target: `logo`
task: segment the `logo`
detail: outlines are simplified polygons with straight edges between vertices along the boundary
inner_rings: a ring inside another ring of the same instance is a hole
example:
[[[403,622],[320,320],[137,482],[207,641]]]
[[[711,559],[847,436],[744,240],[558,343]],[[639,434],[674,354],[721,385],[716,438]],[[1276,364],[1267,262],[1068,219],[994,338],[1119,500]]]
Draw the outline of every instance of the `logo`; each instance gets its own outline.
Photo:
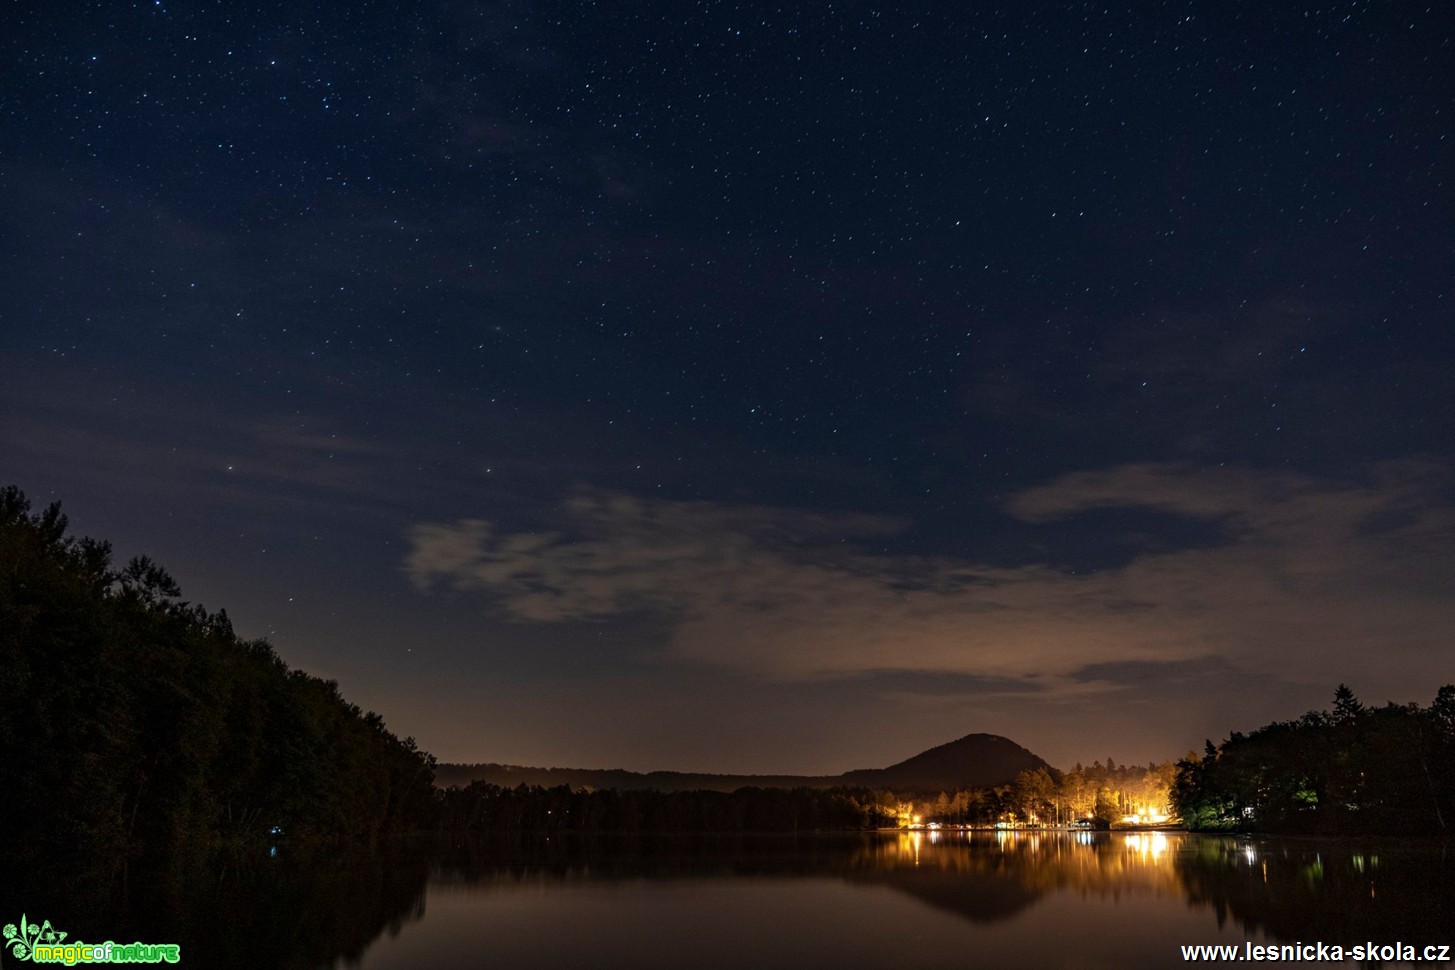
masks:
[[[30,923],[23,914],[18,926],[9,923],[3,928],[4,944],[16,959],[36,963],[51,963],[69,966],[93,963],[125,964],[130,963],[178,963],[180,959],[180,946],[176,944],[147,944],[138,942],[121,944],[110,941],[94,944],[77,941],[66,942],[67,934],[54,929],[48,919],[40,924]]]

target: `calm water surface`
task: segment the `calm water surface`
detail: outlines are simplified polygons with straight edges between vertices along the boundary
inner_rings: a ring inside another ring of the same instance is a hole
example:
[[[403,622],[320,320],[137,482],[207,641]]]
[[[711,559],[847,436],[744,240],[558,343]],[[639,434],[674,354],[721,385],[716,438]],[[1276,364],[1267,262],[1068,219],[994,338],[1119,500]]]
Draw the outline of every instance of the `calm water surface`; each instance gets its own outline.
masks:
[[[444,851],[414,901],[365,949],[333,964],[375,970],[487,967],[794,968],[1149,967],[1182,965],[1180,945],[1299,942],[1455,943],[1454,865],[1440,845],[1401,843],[1367,844],[1196,836],[1179,833],[947,832],[863,836],[538,845],[529,849],[460,845]]]

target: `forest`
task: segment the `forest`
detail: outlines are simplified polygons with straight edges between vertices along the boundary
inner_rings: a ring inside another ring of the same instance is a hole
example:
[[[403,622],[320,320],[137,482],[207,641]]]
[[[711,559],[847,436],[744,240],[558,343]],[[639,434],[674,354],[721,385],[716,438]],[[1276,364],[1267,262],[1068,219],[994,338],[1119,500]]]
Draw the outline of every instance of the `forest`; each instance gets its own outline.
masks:
[[[382,718],[345,701],[335,684],[289,668],[266,642],[236,636],[226,615],[183,601],[177,584],[164,570],[143,556],[118,569],[106,542],[67,535],[68,523],[57,503],[38,513],[13,485],[0,490],[0,705],[0,822],[8,849],[0,855],[0,883],[33,885],[47,879],[102,898],[144,875],[149,883],[215,867],[200,863],[259,854],[276,839],[340,838],[367,845],[395,833],[434,824],[433,757],[387,730]]]
[[[1189,828],[1195,831],[1243,830],[1331,834],[1446,834],[1455,815],[1455,685],[1441,686],[1429,708],[1413,704],[1366,707],[1345,684],[1338,686],[1331,710],[1309,712],[1295,720],[1272,723],[1247,734],[1234,732],[1218,746],[1208,740],[1202,757],[1192,754],[1178,762],[1172,795],[1174,805]]]

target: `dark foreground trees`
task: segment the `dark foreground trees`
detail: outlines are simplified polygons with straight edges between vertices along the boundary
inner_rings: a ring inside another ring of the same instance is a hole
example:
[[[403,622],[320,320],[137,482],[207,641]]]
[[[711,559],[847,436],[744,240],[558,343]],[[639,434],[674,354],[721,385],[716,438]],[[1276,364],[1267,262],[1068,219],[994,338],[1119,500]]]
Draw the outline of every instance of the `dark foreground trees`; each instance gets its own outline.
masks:
[[[0,489],[0,740],[0,827],[7,845],[0,867],[27,881],[54,872],[76,886],[107,887],[139,869],[190,867],[229,847],[251,852],[278,834],[372,841],[387,833],[433,823],[433,758],[342,698],[335,684],[287,668],[265,641],[246,641],[235,635],[226,616],[180,601],[180,589],[164,571],[143,557],[118,570],[106,542],[67,536],[67,520],[55,504],[36,515],[17,488]]]
[[[1445,834],[1455,821],[1455,686],[1441,687],[1430,707],[1391,704],[1377,708],[1364,707],[1347,687],[1339,685],[1331,711],[1311,711],[1297,720],[1273,723],[1246,735],[1235,732],[1218,747],[1209,741],[1202,757],[1191,755],[1179,762],[1172,796],[1184,820],[1194,830],[1244,829],[1328,833]]]

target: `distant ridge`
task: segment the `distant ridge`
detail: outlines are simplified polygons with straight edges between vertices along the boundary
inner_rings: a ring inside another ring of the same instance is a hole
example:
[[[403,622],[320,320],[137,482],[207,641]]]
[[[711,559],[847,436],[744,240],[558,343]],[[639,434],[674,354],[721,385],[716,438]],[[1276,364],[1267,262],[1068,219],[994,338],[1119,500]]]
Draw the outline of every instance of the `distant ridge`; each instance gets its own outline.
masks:
[[[1050,767],[1044,760],[1009,739],[996,735],[977,733],[943,744],[885,768],[859,769],[832,776],[766,775],[734,775],[661,771],[642,773],[618,769],[539,768],[498,764],[439,764],[434,779],[439,787],[465,786],[476,780],[511,788],[520,785],[548,787],[565,786],[628,790],[636,789],[734,791],[743,787],[788,788],[802,787],[815,788],[852,787],[947,791],[1010,784],[1021,771]]]

